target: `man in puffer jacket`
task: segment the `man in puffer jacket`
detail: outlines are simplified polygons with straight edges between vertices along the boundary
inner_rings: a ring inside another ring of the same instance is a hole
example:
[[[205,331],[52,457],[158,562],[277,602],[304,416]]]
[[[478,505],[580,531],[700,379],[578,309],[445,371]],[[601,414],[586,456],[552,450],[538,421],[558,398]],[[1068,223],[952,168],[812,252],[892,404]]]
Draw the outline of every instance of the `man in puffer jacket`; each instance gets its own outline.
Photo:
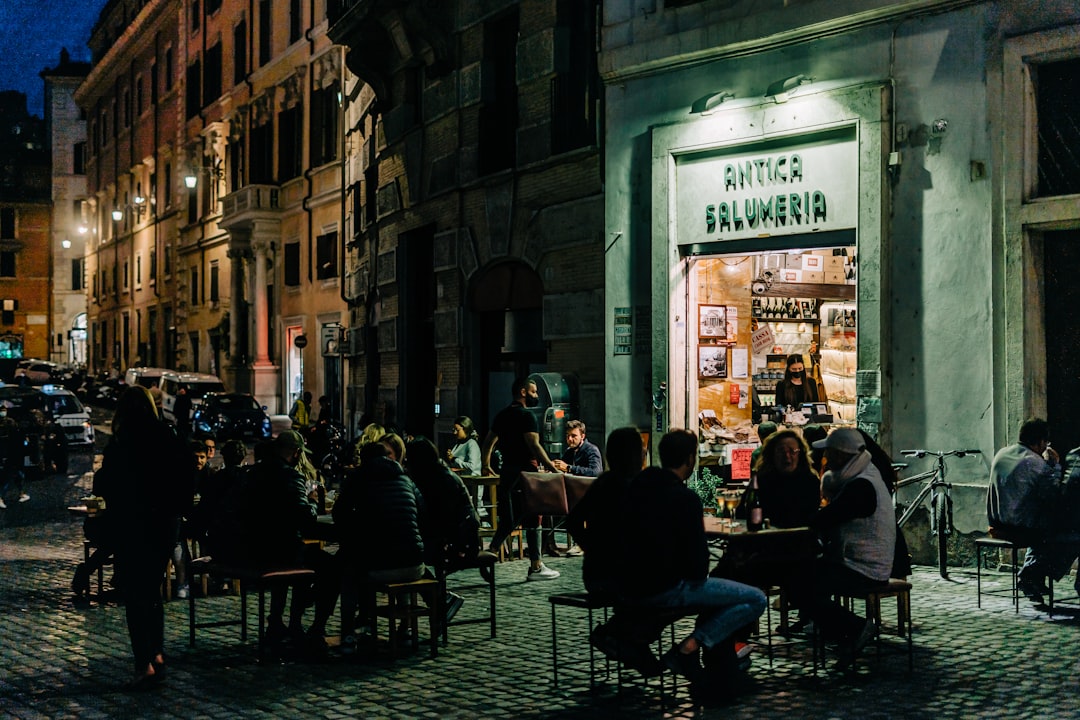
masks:
[[[354,628],[357,599],[369,597],[375,585],[413,581],[421,578],[425,570],[423,541],[421,533],[424,511],[424,502],[419,489],[398,464],[389,458],[386,446],[380,443],[370,443],[362,447],[359,454],[360,464],[346,476],[333,510],[340,546],[337,556],[342,574],[342,640],[344,652],[348,653],[355,645]]]

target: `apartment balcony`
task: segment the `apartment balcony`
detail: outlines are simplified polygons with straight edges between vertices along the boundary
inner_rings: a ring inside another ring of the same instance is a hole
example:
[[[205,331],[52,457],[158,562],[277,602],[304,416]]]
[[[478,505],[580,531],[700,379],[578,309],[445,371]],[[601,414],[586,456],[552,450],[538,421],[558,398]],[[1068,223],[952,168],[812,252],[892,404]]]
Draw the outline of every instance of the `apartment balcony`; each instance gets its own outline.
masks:
[[[222,198],[222,214],[218,224],[226,230],[231,231],[235,229],[249,229],[263,221],[278,222],[281,214],[281,191],[277,186],[259,185],[248,185]]]

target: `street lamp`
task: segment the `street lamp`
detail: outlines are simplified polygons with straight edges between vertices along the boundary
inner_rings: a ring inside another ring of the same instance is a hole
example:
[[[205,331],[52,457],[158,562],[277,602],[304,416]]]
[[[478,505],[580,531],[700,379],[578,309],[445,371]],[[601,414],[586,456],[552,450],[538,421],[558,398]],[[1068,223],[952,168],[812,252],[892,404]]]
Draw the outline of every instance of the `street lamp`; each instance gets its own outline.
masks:
[[[205,173],[216,181],[220,180],[224,174],[219,161],[215,161],[213,165],[209,166],[194,166],[190,168],[188,173],[184,177],[185,186],[189,189],[193,189],[197,186],[199,173]]]

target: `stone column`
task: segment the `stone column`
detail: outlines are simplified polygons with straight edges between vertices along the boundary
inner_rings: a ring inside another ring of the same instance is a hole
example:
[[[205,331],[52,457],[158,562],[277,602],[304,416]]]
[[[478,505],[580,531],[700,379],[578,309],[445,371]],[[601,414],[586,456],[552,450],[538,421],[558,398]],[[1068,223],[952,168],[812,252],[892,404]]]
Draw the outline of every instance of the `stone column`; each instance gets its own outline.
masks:
[[[269,242],[261,237],[253,241],[252,245],[254,253],[255,273],[254,307],[255,311],[255,367],[271,365],[268,340],[269,326],[269,310],[267,296],[267,260],[269,252]]]
[[[240,346],[241,338],[240,325],[245,301],[244,284],[244,267],[245,251],[238,249],[230,249],[227,254],[230,259],[230,272],[231,296],[229,322],[229,346],[230,364],[234,366],[240,364],[240,359],[247,356],[247,349]]]

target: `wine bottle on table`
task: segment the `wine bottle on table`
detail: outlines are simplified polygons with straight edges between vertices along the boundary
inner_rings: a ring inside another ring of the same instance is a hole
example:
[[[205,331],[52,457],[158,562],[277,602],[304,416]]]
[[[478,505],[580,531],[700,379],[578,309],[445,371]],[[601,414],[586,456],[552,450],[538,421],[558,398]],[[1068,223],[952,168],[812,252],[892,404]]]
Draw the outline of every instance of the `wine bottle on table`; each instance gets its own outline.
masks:
[[[745,503],[747,510],[747,527],[748,531],[755,532],[761,530],[764,525],[763,509],[761,503],[757,485],[757,477],[754,475],[748,488]]]

